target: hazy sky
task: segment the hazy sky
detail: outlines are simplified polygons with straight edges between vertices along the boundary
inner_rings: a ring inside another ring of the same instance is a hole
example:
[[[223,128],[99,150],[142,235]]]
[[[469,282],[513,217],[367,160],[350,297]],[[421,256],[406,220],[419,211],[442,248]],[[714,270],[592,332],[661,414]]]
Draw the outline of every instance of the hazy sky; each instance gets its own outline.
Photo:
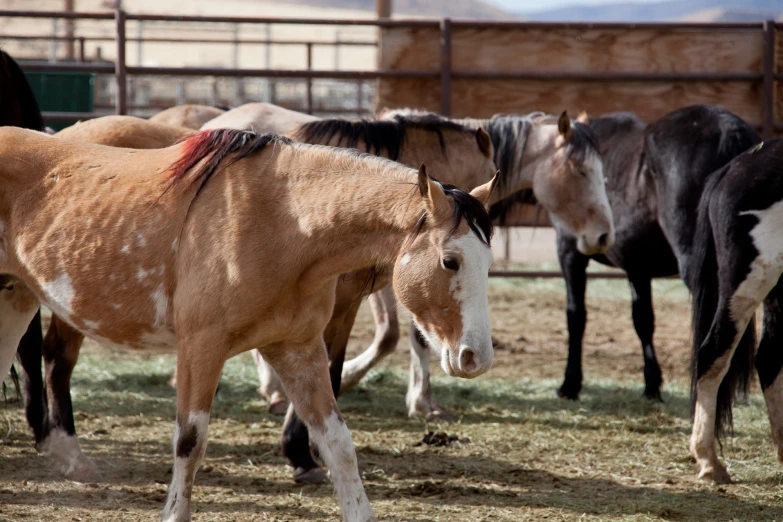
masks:
[[[590,4],[627,3],[648,3],[655,0],[484,0],[488,2],[510,11],[535,11],[577,4],[584,5]]]

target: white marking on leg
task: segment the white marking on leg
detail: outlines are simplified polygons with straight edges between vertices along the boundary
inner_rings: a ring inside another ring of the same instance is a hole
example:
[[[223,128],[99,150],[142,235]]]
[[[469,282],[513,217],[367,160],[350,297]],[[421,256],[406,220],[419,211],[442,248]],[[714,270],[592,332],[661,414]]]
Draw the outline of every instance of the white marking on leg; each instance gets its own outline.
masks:
[[[387,287],[370,295],[368,299],[372,310],[376,326],[376,331],[372,344],[360,355],[344,363],[342,375],[341,391],[345,391],[358,384],[367,372],[385,357],[394,351],[399,339],[399,326],[397,317],[395,296],[391,287]]]
[[[190,412],[186,426],[181,426],[176,422],[173,440],[173,448],[175,460],[173,473],[162,518],[163,522],[178,522],[190,520],[190,503],[195,474],[205,453],[208,433],[209,413],[202,411]],[[176,455],[180,437],[183,433],[187,433],[191,426],[195,426],[196,436],[195,443],[187,457],[180,457]]]
[[[62,472],[68,479],[80,482],[96,480],[100,475],[97,466],[83,454],[77,436],[68,434],[61,428],[56,428],[39,444],[38,449],[43,455],[52,457],[60,463]]]
[[[269,365],[257,349],[252,349],[251,354],[255,362],[260,384],[258,391],[267,399],[270,406],[280,403],[287,403],[287,397],[280,377],[271,365]]]
[[[432,409],[431,400],[431,394],[429,388],[429,347],[421,345],[415,333],[413,326],[410,330],[410,345],[411,351],[409,384],[406,396],[406,403],[408,407],[408,413],[410,417],[422,415],[427,416]]]
[[[325,419],[321,428],[308,426],[312,440],[317,444],[321,455],[331,474],[332,481],[341,504],[343,519],[348,522],[364,522],[375,519],[360,479],[355,450],[350,433],[345,423],[335,410]]]

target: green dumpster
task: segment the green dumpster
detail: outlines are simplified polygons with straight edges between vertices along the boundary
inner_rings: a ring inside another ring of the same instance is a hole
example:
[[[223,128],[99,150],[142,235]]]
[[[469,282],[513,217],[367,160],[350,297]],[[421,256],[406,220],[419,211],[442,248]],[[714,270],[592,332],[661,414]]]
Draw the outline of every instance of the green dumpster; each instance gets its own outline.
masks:
[[[27,72],[25,74],[42,112],[92,112],[94,108],[94,91],[95,75],[91,73],[43,72]],[[48,121],[44,118],[45,125],[57,130],[61,130],[74,122]]]

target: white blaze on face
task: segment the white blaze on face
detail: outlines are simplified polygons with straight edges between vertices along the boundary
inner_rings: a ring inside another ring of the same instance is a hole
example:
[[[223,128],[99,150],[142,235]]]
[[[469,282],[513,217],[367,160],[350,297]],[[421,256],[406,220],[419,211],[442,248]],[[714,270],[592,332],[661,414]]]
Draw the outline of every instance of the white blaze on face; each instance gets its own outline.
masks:
[[[449,241],[446,248],[462,252],[462,262],[459,269],[452,278],[451,287],[452,294],[460,305],[463,328],[459,350],[469,349],[474,352],[477,369],[482,373],[491,367],[494,356],[491,337],[491,326],[488,303],[488,273],[493,260],[492,250],[473,232]],[[452,354],[452,365],[458,365],[459,361],[454,359]]]

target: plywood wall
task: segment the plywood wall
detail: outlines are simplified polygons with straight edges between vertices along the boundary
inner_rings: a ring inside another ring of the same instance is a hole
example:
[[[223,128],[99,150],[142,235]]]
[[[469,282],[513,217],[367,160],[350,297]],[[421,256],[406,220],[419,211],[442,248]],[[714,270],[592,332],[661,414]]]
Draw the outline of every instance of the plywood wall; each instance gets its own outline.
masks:
[[[717,29],[577,28],[474,28],[454,26],[452,30],[452,70],[456,72],[531,72],[700,73],[762,73],[764,35],[758,30]],[[583,81],[553,81],[466,79],[453,78],[451,99],[452,117],[487,117],[499,112],[522,112],[543,111],[551,113],[586,110],[593,114],[624,110],[635,112],[644,119],[652,120],[682,106],[697,103],[719,103],[755,125],[762,122],[762,85],[760,81],[685,82]],[[439,30],[434,28],[383,28],[379,57],[381,68],[440,71]],[[440,111],[440,79],[428,79],[384,79],[379,82],[378,107],[414,107]],[[778,121],[783,120],[782,96],[777,96]],[[783,61],[783,37],[777,40],[779,63]]]

